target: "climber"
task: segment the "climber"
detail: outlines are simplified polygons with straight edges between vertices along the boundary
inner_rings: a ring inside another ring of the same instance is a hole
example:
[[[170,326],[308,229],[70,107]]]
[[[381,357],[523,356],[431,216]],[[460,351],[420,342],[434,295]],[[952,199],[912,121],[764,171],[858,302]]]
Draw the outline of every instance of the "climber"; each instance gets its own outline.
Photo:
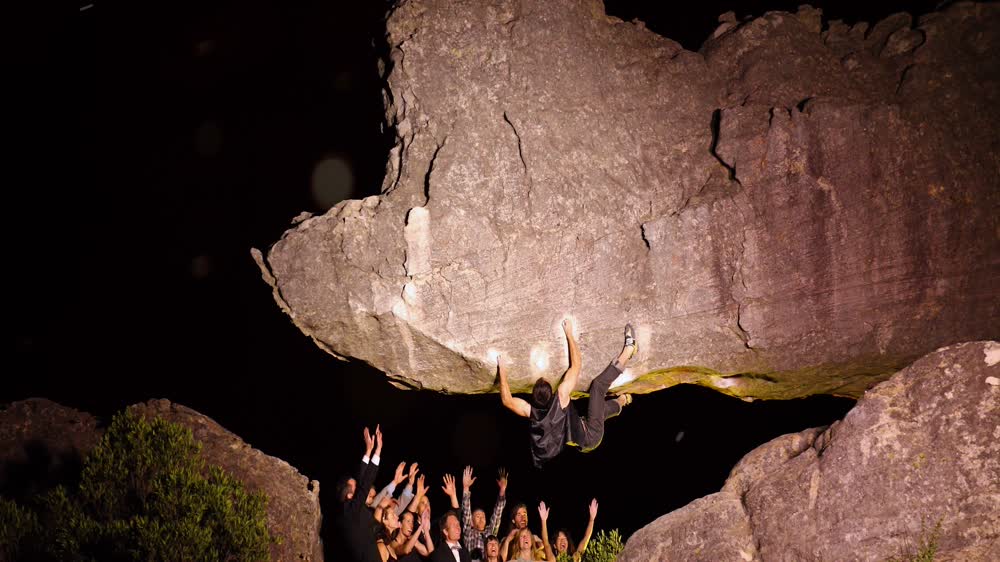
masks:
[[[518,415],[530,419],[531,451],[534,465],[538,468],[559,454],[565,445],[579,447],[582,452],[589,452],[599,445],[603,437],[605,420],[619,414],[632,400],[631,394],[623,394],[610,400],[605,397],[611,384],[622,372],[626,364],[638,351],[633,328],[629,323],[625,328],[625,344],[620,354],[590,385],[586,417],[581,417],[574,407],[570,407],[572,392],[578,380],[581,360],[579,348],[573,334],[572,322],[566,318],[562,324],[569,349],[569,365],[555,394],[548,381],[540,377],[533,385],[531,402],[512,396],[505,367],[498,355],[497,365],[500,382],[500,394],[503,405]]]

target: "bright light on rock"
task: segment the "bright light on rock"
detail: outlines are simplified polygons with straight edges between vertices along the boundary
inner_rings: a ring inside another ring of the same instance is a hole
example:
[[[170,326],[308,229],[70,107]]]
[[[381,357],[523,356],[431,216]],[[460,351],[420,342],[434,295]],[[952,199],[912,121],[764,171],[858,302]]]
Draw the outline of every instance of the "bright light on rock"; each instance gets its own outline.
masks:
[[[530,356],[530,361],[536,372],[540,372],[545,370],[548,367],[549,355],[547,351],[540,347],[536,347],[532,349]]]
[[[715,387],[720,388],[727,388],[732,387],[738,384],[738,381],[734,378],[718,378],[712,379],[712,383]]]

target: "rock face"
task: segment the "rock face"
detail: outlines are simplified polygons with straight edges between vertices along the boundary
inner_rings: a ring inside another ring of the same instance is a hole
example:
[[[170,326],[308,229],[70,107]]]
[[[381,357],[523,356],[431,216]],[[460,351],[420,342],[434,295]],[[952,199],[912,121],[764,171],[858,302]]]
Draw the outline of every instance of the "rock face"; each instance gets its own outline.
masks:
[[[244,482],[251,491],[263,490],[268,496],[268,522],[271,533],[282,536],[282,543],[271,547],[271,561],[322,561],[324,557],[320,534],[322,520],[319,499],[319,482],[309,480],[286,462],[258,451],[202,414],[166,400],[153,400],[128,407],[135,413],[148,417],[159,417],[190,428],[196,440],[202,443],[202,455],[207,463],[218,465]],[[104,434],[93,417],[43,399],[32,399],[12,404],[0,413],[0,493],[16,498],[66,481],[59,476],[78,465]]]
[[[282,537],[282,544],[271,546],[271,561],[307,561],[322,562],[324,558],[320,534],[322,522],[319,498],[319,481],[309,479],[283,460],[269,456],[254,448],[207,417],[189,408],[163,400],[152,400],[148,402],[129,406],[131,412],[151,418],[158,417],[190,428],[196,440],[203,444],[201,454],[207,463],[219,466],[244,482],[249,490],[265,492],[269,498],[267,507],[268,525],[271,532]]]
[[[796,14],[774,12],[745,23],[728,17],[697,54],[642,27],[606,16],[599,0],[535,0],[462,3],[411,0],[398,6],[388,20],[387,115],[398,136],[380,196],[342,202],[324,215],[306,219],[257,259],[278,303],[319,346],[337,356],[361,359],[384,371],[398,384],[464,394],[494,390],[493,351],[513,362],[512,385],[524,391],[538,376],[559,377],[567,361],[558,321],[568,313],[577,318],[585,367],[579,391],[620,348],[625,321],[637,323],[642,354],[619,384],[636,393],[683,383],[703,384],[745,398],[787,398],[819,393],[854,395],[940,345],[993,337],[1000,331],[1000,251],[999,208],[1000,6],[962,3],[918,19],[900,13],[872,26],[822,21],[819,11],[804,7]]]
[[[936,561],[1000,560],[1000,350],[998,342],[975,342],[955,345],[930,354],[867,392],[845,419],[830,426],[782,436],[752,451],[734,468],[721,491],[698,500],[651,523],[631,536],[618,560],[732,560],[759,561],[882,560],[914,553],[922,540],[929,541],[939,523]]]
[[[0,412],[0,495],[15,499],[23,499],[60,484],[67,484],[73,476],[78,474],[84,455],[96,445],[102,433],[97,427],[97,420],[89,414],[61,406],[49,400],[37,398],[13,403]]]

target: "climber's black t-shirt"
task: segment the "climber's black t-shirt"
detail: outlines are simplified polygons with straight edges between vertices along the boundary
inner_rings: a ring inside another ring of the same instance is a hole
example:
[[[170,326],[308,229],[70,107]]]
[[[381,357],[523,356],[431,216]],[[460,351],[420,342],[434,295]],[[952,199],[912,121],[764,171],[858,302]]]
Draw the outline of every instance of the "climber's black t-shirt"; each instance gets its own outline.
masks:
[[[541,409],[532,405],[530,419],[531,450],[533,462],[536,468],[541,468],[543,464],[558,455],[566,444],[574,441],[573,428],[579,426],[578,415],[572,401],[564,408],[560,408],[558,393],[553,393],[552,400],[547,408]]]

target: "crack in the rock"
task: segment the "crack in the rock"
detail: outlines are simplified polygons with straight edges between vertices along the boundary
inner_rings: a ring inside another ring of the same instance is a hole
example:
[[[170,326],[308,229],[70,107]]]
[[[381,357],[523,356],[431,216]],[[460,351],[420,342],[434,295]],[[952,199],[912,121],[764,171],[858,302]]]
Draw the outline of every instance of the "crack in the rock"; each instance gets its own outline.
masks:
[[[750,336],[748,331],[744,327],[741,322],[742,309],[744,305],[741,303],[737,303],[736,324],[740,338],[746,348],[751,350],[754,348],[749,344]]]
[[[899,95],[901,88],[902,90],[903,85],[907,78],[908,73],[918,65],[914,64],[908,64],[901,72],[894,93],[895,95]]]
[[[640,226],[640,232],[642,240],[646,247],[647,251],[651,251],[651,245],[649,240],[646,235],[646,226],[643,222]]]
[[[522,140],[516,128],[505,110],[503,116],[504,121],[510,126],[517,140],[518,151],[519,157],[522,163],[523,172],[525,176],[527,185],[526,199],[528,204],[528,217],[533,216],[532,200],[533,188],[533,182],[527,167],[523,149]]]
[[[447,136],[437,146],[429,162],[427,171],[424,178],[424,194],[425,200],[423,206],[425,206],[429,203],[430,195],[430,181],[436,159],[440,151],[444,146],[447,140]]]
[[[396,176],[391,187],[384,191],[383,195],[389,194],[397,188],[401,179],[404,159],[404,154],[406,147],[405,138],[401,136],[397,138],[398,142],[396,146],[398,149],[397,155]]]
[[[743,271],[743,264],[746,251],[747,229],[748,224],[745,215],[739,205],[735,205],[743,220],[740,244],[740,252],[736,259],[736,262],[730,282],[733,286],[735,283],[738,274],[740,283],[745,293],[748,289]],[[749,343],[751,338],[750,334],[743,325],[743,310],[744,304],[743,299],[738,299],[733,296],[733,291],[731,287],[730,294],[737,303],[736,320],[736,326],[745,347],[750,350],[754,349]]]
[[[693,194],[686,198],[679,208],[668,215],[674,217],[679,215],[687,209],[692,199],[701,195],[711,181],[712,177],[711,171],[710,171],[707,178],[698,190]],[[733,177],[735,173],[735,169],[729,169],[730,176]],[[713,156],[714,154],[714,139],[713,141]],[[714,156],[718,159],[718,155]]]
[[[834,433],[840,422],[839,419],[818,434],[812,444],[812,448],[815,450],[817,458],[821,458],[832,441]]]
[[[736,175],[736,171],[735,166],[728,165],[717,152],[717,146],[719,141],[721,121],[721,108],[713,110],[710,126],[712,138],[710,146],[710,154],[724,167],[728,170],[730,180],[742,185]]]
[[[514,125],[509,118],[506,112],[504,112],[503,117],[505,121],[511,128],[514,134],[517,139],[518,149],[519,156],[522,163],[524,173],[527,175],[527,167],[526,162],[524,158],[523,152],[522,141],[520,136]]]

